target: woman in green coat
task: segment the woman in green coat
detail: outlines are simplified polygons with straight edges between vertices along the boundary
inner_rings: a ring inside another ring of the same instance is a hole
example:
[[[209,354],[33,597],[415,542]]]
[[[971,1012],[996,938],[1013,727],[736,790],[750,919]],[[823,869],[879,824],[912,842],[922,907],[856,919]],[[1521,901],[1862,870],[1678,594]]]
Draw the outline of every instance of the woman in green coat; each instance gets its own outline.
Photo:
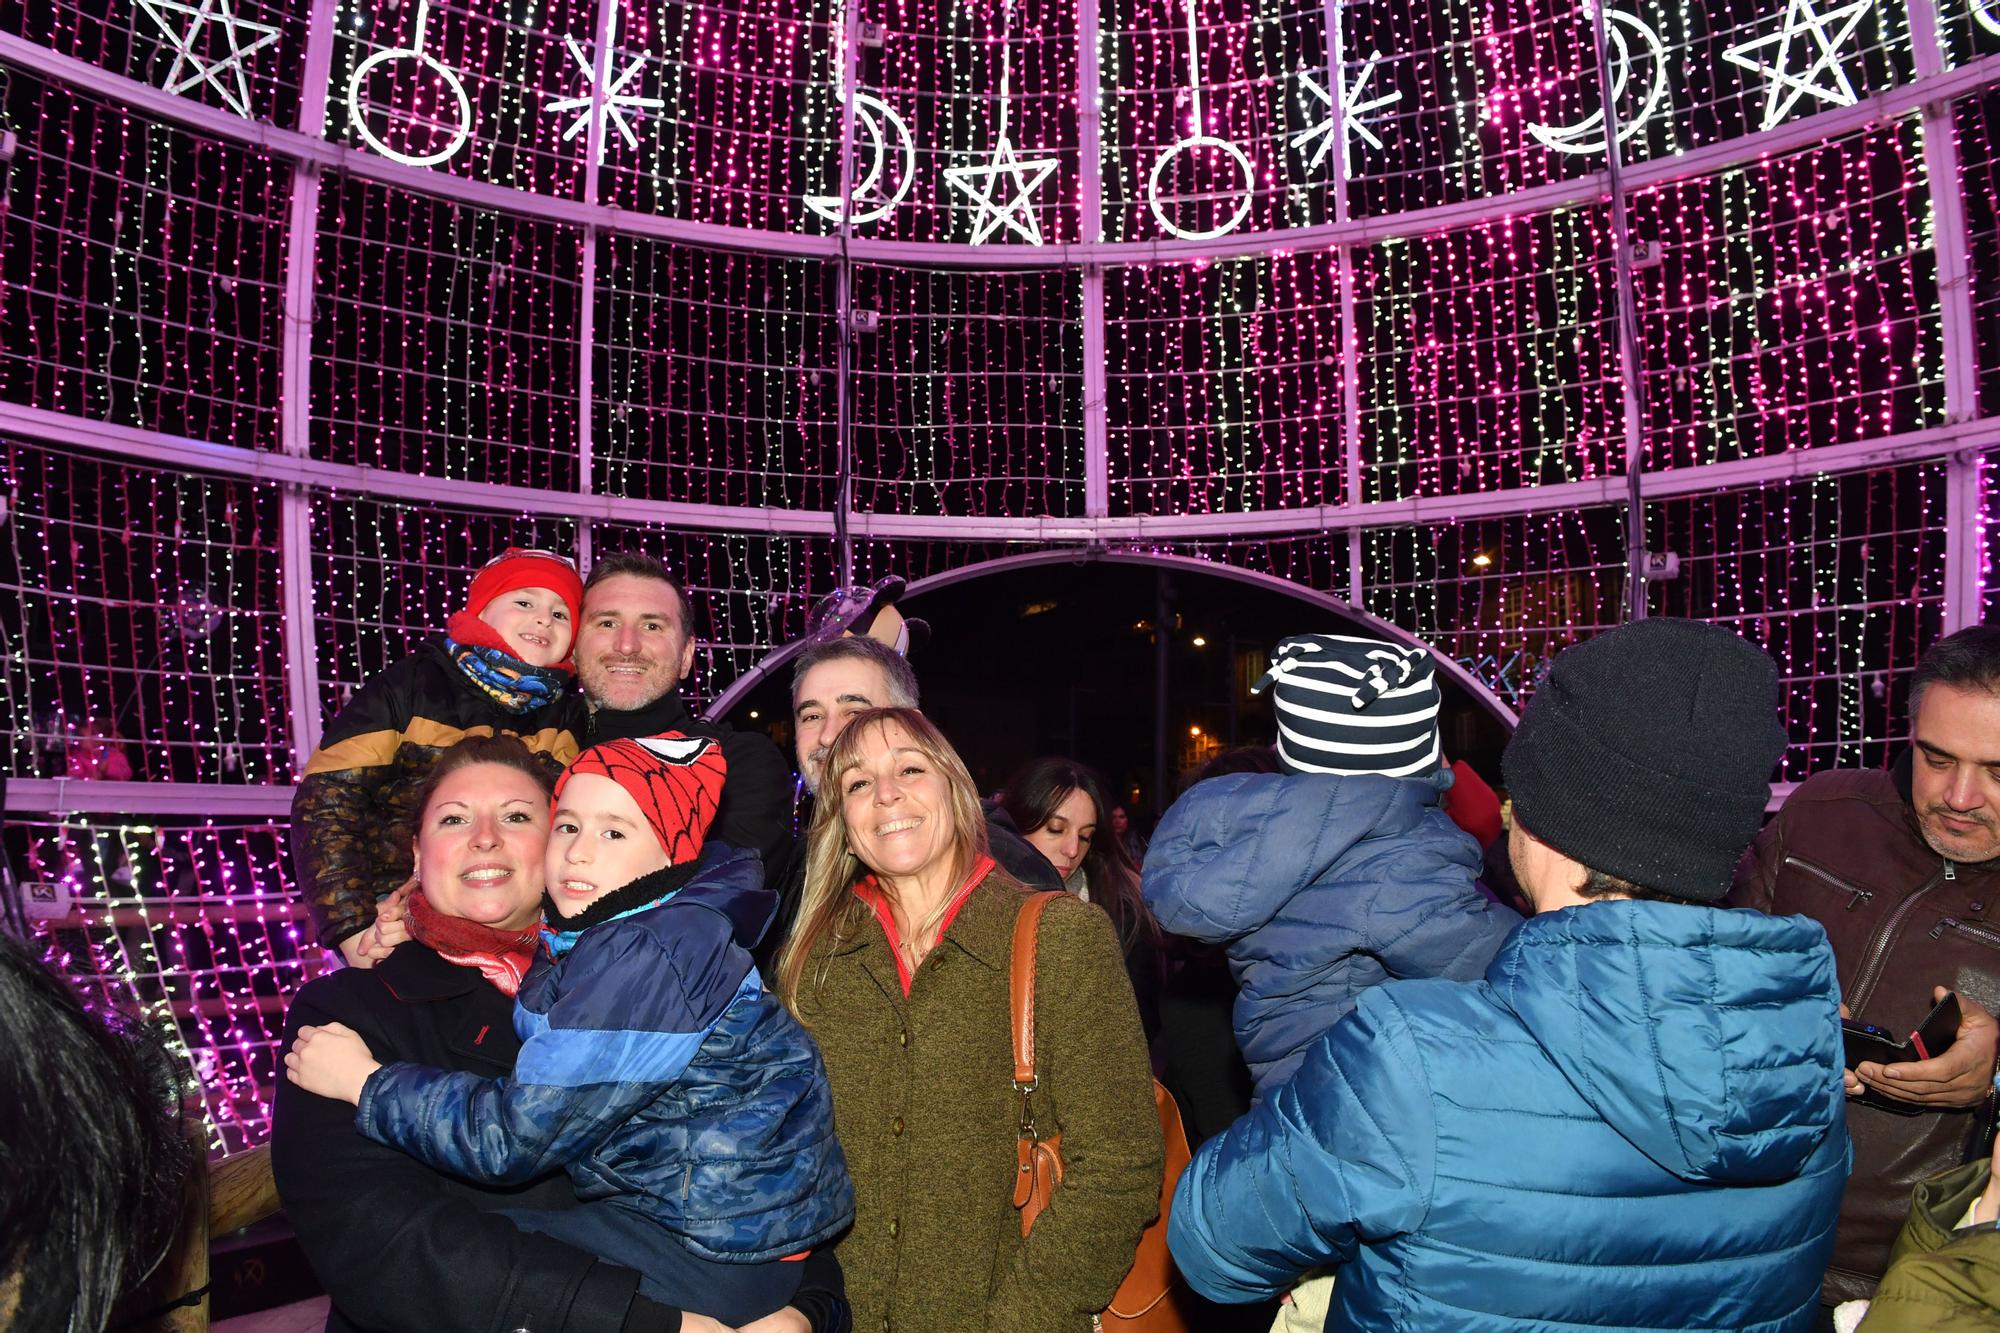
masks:
[[[846,725],[825,760],[798,923],[777,964],[779,990],[820,1043],[833,1093],[836,1127],[856,1188],[856,1222],[838,1248],[858,1331],[1081,1333],[1108,1304],[1158,1208],[1163,1150],[1143,1036],[1114,928],[1102,909],[1066,896],[1053,900],[1040,924],[1034,1033],[1039,1079],[1030,1104],[1039,1135],[1060,1131],[1065,1178],[1025,1239],[1014,1203],[1021,1101],[1013,1087],[1009,1003],[1012,932],[1025,892],[987,856],[977,793],[960,758],[932,724],[912,708],[864,711]]]

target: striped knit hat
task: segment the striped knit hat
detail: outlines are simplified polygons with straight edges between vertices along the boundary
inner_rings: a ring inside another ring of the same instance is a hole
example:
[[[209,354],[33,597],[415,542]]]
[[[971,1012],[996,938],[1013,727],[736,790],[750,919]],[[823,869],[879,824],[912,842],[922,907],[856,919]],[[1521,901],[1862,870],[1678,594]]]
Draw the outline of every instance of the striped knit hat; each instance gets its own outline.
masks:
[[[1313,634],[1288,637],[1279,643],[1270,669],[1252,689],[1259,693],[1275,681],[1274,707],[1278,725],[1279,765],[1288,773],[1377,774],[1401,778],[1425,774],[1440,767],[1440,747],[1437,719],[1441,697],[1428,651],[1344,635]]]

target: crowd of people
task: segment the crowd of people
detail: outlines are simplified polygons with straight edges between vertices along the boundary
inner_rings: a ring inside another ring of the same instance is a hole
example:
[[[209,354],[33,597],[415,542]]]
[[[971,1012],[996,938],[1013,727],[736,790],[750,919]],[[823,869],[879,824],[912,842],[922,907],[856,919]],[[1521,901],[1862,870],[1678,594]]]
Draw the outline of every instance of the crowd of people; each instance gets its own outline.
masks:
[[[444,634],[366,684],[329,728],[295,795],[293,863],[320,942],[346,962],[292,1001],[272,1136],[278,1192],[341,1329],[798,1330],[1381,1329],[1935,1330],[2000,1326],[2000,1188],[1992,1182],[2000,969],[2000,629],[1968,628],[1931,646],[1910,683],[1911,744],[1889,770],[1815,774],[1765,819],[1784,734],[1772,659],[1726,628],[1660,617],[1604,632],[1553,659],[1502,762],[1511,812],[1438,746],[1439,685],[1423,650],[1324,633],[1286,639],[1268,672],[1277,744],[1223,754],[1164,813],[1148,840],[1089,768],[1061,755],[1034,761],[984,802],[896,646],[827,624],[793,658],[790,719],[797,776],[768,737],[691,717],[677,693],[693,662],[697,608],[668,569],[640,553],[602,558],[585,578],[558,554],[511,549],[480,570]],[[1106,1314],[1142,1247],[1163,1234],[1185,1288],[1135,1326]],[[13,1257],[13,1298],[67,1272],[59,1244]],[[108,1308],[75,1244],[82,1325]],[[1197,1148],[1175,1182],[1173,1103]]]

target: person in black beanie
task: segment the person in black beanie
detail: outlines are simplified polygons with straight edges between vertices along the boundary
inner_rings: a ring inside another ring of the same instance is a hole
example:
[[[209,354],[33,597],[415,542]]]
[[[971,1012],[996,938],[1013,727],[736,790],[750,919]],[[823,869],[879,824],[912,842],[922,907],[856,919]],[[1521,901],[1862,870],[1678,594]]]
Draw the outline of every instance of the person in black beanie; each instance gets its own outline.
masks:
[[[1761,828],[1771,772],[1787,741],[1775,715],[1776,667],[1768,656],[1728,630],[1676,618],[1654,618],[1601,635],[1560,653],[1524,714],[1503,756],[1503,773],[1514,807],[1512,854],[1518,876],[1523,842],[1553,847],[1587,871],[1578,892],[1587,899],[1612,896],[1718,904],[1730,889],[1735,862]]]
[[[1382,1329],[1721,1328],[1803,1333],[1811,1328],[1851,1153],[1841,1106],[1841,1045],[1832,949],[1817,923],[1720,908],[1733,862],[1754,835],[1772,769],[1784,746],[1772,660],[1728,631],[1687,621],[1651,620],[1609,631],[1559,656],[1528,706],[1503,761],[1516,803],[1512,861],[1536,915],[1512,931],[1479,981],[1396,980],[1364,990],[1355,1011],[1320,1038],[1292,1079],[1198,1152],[1177,1186],[1168,1232],[1179,1271],[1206,1297],[1244,1303],[1289,1286],[1307,1267],[1337,1266],[1329,1327]]]

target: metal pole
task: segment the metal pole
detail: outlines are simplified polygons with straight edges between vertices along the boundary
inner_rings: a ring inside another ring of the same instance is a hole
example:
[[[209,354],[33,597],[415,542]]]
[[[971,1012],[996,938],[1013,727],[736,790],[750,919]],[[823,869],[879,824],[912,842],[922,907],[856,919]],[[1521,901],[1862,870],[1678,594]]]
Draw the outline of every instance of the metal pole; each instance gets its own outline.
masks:
[[[838,320],[837,365],[837,471],[832,530],[838,568],[838,587],[853,583],[853,553],[850,527],[853,481],[852,471],[853,439],[851,379],[854,361],[853,334],[853,272],[850,245],[853,233],[853,143],[856,94],[859,74],[858,21],[854,4],[844,6],[842,18],[842,109],[839,165],[840,217],[837,230],[839,252],[836,267],[836,308]]]
[[[280,493],[280,554],[283,637],[295,775],[302,772],[319,739],[321,704],[313,600],[311,492],[301,483],[286,482]],[[283,454],[304,458],[311,455],[310,376],[317,232],[321,177],[319,164],[295,161],[288,222],[285,317],[281,355],[280,447]],[[314,0],[309,16],[298,130],[317,139],[324,132],[337,0]]]
[[[1169,573],[1162,569],[1156,572],[1155,657],[1154,816],[1162,815],[1170,801],[1168,782],[1170,767],[1168,754],[1169,734],[1168,711],[1169,663],[1173,590]]]
[[[1083,445],[1085,452],[1085,516],[1098,519],[1108,514],[1108,432],[1104,270],[1101,264],[1085,263],[1081,274],[1082,329]],[[1078,0],[1079,237],[1089,243],[1103,240],[1101,90],[1099,60],[1099,12],[1097,0]]]
[[[1949,100],[1926,101],[1921,110],[1923,149],[1931,199],[1947,421],[1956,424],[1977,417],[1978,343],[1970,286],[1965,212],[1959,182],[1961,165]],[[1986,560],[1984,464],[1978,451],[1958,451],[1947,458],[1944,633],[1982,622]],[[1920,81],[1946,73],[1934,0],[1906,0],[1915,70]]]
[[[1602,0],[1585,0],[1590,17],[1602,105],[1607,174],[1611,204],[1616,311],[1618,325],[1626,460],[1627,548],[1627,617],[1632,620],[1644,619],[1648,611],[1644,563],[1646,544],[1643,486],[1646,430],[1642,351],[1637,322],[1632,250],[1617,113],[1610,64],[1608,25]]]
[[[594,359],[598,229],[593,223],[582,226],[579,281],[578,415],[577,432],[578,494],[588,496],[594,492]],[[601,160],[604,149],[604,96],[615,60],[613,45],[619,0],[599,0],[596,18],[590,116],[585,135],[586,158],[583,183],[584,203],[594,208],[601,200]],[[579,566],[587,571],[593,556],[593,521],[586,515],[577,523],[576,554]]]
[[[1353,246],[1344,242],[1335,246],[1341,338],[1341,385],[1343,465],[1343,489],[1348,506],[1362,502],[1363,466],[1360,425],[1359,374],[1359,331],[1357,325]],[[1342,0],[1325,0],[1324,12],[1327,35],[1329,89],[1332,93],[1331,124],[1334,170],[1333,208],[1336,225],[1343,225],[1351,219],[1347,183],[1351,168],[1350,148],[1346,128],[1345,55]],[[1361,531],[1347,533],[1347,602],[1360,610],[1367,607]]]

